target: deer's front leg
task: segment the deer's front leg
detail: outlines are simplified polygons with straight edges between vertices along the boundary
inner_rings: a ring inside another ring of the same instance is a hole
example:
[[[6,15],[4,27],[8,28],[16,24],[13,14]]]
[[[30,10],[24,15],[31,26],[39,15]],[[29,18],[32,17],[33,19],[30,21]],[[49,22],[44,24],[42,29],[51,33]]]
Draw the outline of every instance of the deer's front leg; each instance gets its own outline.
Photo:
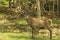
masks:
[[[32,36],[33,40],[37,40],[37,35],[38,31],[34,29],[32,29]]]

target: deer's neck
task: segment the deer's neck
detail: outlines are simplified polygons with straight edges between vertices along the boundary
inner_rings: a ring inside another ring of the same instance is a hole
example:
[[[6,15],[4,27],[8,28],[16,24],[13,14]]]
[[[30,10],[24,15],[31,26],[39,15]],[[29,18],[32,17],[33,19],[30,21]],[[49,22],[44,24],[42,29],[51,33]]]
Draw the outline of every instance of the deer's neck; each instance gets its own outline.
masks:
[[[33,24],[32,23],[33,18],[29,16],[27,19],[28,26],[29,25]]]

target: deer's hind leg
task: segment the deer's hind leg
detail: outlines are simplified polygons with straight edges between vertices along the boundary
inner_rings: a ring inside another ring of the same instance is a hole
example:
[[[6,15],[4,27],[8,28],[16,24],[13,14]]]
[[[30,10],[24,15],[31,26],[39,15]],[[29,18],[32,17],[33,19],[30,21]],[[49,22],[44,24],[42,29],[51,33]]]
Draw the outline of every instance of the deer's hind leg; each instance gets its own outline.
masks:
[[[49,27],[45,27],[49,30],[50,34],[50,39],[52,39],[52,29]]]

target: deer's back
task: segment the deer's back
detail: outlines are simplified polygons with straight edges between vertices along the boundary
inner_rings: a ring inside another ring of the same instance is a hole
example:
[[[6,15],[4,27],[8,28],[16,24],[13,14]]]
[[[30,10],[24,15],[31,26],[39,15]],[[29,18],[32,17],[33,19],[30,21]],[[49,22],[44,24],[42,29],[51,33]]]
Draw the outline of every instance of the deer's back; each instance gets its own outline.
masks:
[[[47,18],[33,18],[28,20],[29,23],[28,24],[34,28],[39,28],[46,27],[46,26],[51,24],[51,21]]]

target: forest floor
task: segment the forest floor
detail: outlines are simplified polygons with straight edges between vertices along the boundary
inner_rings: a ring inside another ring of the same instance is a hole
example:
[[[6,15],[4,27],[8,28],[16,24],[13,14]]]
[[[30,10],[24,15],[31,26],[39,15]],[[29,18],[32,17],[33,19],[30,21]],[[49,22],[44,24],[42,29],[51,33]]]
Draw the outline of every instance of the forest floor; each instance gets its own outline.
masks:
[[[0,33],[0,40],[32,40],[31,35],[30,33]],[[44,36],[40,34],[38,34],[38,39],[36,40],[49,40],[49,37],[48,36]],[[57,37],[54,36],[52,40],[60,40],[60,36],[55,36]]]

